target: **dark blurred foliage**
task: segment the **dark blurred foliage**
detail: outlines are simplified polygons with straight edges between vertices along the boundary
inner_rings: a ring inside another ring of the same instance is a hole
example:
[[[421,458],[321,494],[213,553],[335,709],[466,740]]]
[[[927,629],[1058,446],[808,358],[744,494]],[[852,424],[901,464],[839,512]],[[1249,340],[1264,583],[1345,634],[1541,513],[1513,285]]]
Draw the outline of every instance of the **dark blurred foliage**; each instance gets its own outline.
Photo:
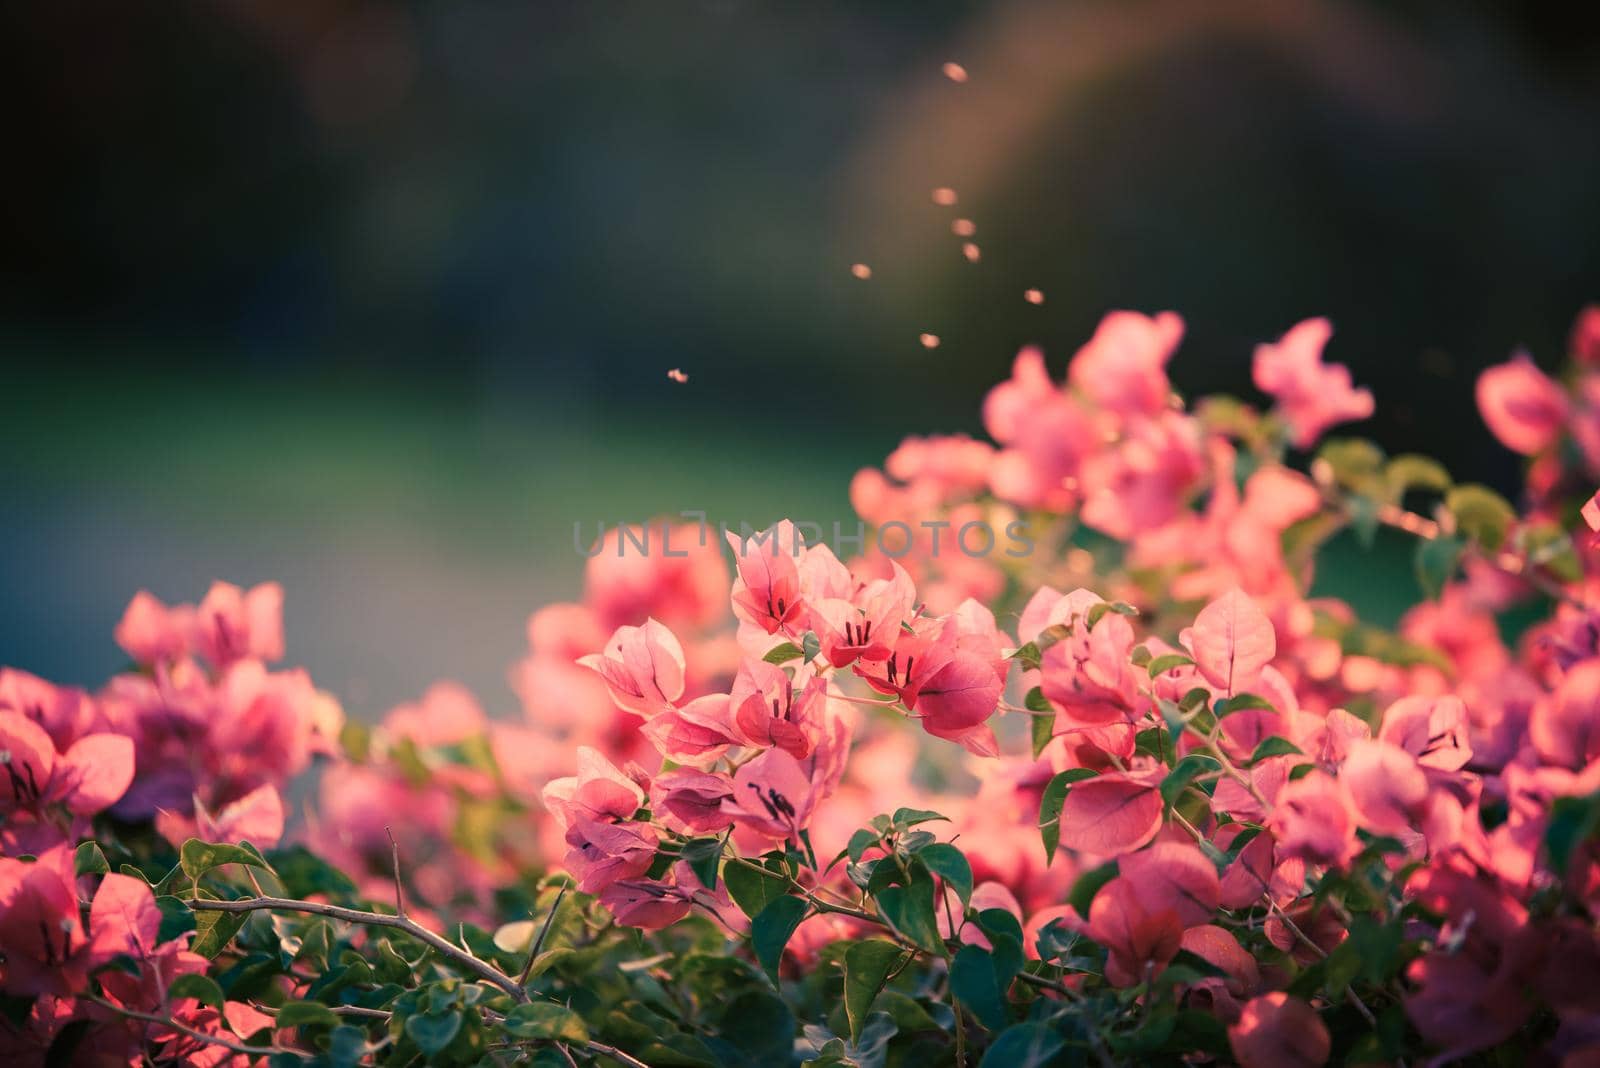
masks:
[[[1509,488],[1517,469],[1470,412],[1474,374],[1521,344],[1552,366],[1574,311],[1600,296],[1600,21],[1594,5],[1479,0],[1126,3],[420,2],[169,2],[0,4],[0,79],[9,105],[0,188],[0,334],[12,367],[0,489],[23,520],[10,526],[0,658],[68,659],[60,643],[107,645],[108,616],[145,574],[190,598],[246,557],[233,524],[274,547],[263,566],[286,570],[328,544],[308,516],[371,515],[398,545],[417,514],[449,517],[421,537],[448,556],[554,569],[560,581],[509,587],[483,563],[497,627],[573,585],[577,562],[556,552],[572,519],[628,518],[712,500],[764,519],[786,499],[843,510],[843,480],[906,433],[977,428],[978,401],[1024,341],[1042,341],[1059,369],[1108,307],[1181,310],[1191,331],[1173,374],[1184,389],[1249,391],[1250,348],[1307,315],[1329,314],[1338,329],[1330,352],[1378,394],[1379,416],[1363,429],[1392,449],[1422,449]],[[127,555],[128,516],[172,508],[191,510],[142,536],[155,555]],[[99,584],[72,615],[46,612],[60,573]],[[948,224],[973,218],[983,260],[968,264]],[[497,557],[460,534],[505,521]],[[482,502],[522,493],[511,520]],[[972,73],[964,86],[938,73],[953,58]],[[935,207],[930,189],[957,188],[958,208]],[[874,266],[870,283],[849,277],[856,260]],[[128,557],[85,573],[82,558]],[[1033,285],[1048,295],[1037,309],[1020,298]],[[555,479],[506,480],[531,467]]]

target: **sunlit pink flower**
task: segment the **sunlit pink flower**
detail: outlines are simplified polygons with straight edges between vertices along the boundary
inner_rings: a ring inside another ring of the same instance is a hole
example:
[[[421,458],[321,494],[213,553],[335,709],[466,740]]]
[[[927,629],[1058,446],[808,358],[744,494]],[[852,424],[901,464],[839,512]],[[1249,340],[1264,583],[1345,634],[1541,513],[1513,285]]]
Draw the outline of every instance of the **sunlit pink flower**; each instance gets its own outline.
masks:
[[[1275,344],[1262,344],[1256,348],[1253,366],[1255,386],[1276,399],[1278,411],[1289,426],[1293,443],[1300,448],[1309,448],[1331,426],[1372,416],[1375,404],[1370,390],[1353,388],[1351,374],[1345,365],[1322,363],[1322,352],[1333,330],[1326,319],[1308,319],[1294,326]]]
[[[1511,361],[1489,367],[1479,377],[1476,386],[1476,398],[1480,413],[1491,432],[1506,447],[1521,454],[1531,456],[1543,451],[1559,437],[1568,415],[1568,399],[1560,385],[1545,375],[1526,353],[1518,353]]]
[[[647,719],[671,706],[684,693],[685,663],[682,646],[670,629],[653,619],[649,619],[641,626],[624,626],[617,629],[601,654],[591,654],[580,658],[577,662],[599,673],[618,706]]]

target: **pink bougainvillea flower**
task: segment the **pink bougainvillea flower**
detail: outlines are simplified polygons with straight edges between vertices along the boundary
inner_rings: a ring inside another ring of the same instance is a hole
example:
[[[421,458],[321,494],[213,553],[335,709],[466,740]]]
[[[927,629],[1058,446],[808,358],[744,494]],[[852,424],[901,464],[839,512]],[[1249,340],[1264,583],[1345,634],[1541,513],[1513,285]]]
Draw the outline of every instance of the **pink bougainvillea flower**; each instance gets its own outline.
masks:
[[[668,708],[683,695],[685,683],[685,662],[682,646],[670,629],[653,619],[649,619],[641,626],[624,626],[617,629],[601,654],[592,654],[579,658],[577,662],[599,673],[618,707],[647,719]]]
[[[282,619],[283,590],[276,582],[263,583],[245,591],[239,587],[225,582],[215,582],[194,612],[192,647],[212,663],[220,667],[248,657],[271,663],[282,659],[284,654]]]
[[[1164,368],[1181,340],[1184,330],[1183,319],[1173,312],[1163,312],[1153,317],[1130,311],[1112,311],[1102,319],[1091,339],[1073,356],[1069,368],[1069,382],[1099,406],[1125,416],[1157,414],[1168,406],[1171,389]]]
[[[793,680],[783,668],[763,661],[746,659],[741,665],[728,702],[735,726],[744,744],[756,747],[778,747],[799,760],[811,752],[818,717],[825,698],[827,680],[819,675]],[[796,682],[804,687],[796,694]]]
[[[798,558],[804,548],[794,524],[785,520],[746,540],[729,530],[727,539],[734,553],[738,576],[734,581],[732,596],[735,614],[742,620],[758,625],[770,635],[800,624],[806,616],[807,608],[802,595]]]
[[[1445,772],[1457,772],[1471,760],[1470,723],[1465,704],[1460,698],[1450,695],[1435,697],[1417,695],[1402,698],[1390,705],[1384,714],[1378,736],[1379,740],[1394,744],[1414,756],[1423,767]]]
[[[1544,451],[1560,437],[1569,413],[1568,397],[1559,384],[1544,374],[1526,353],[1520,351],[1512,360],[1488,368],[1479,376],[1476,386],[1476,400],[1481,415],[1491,432],[1506,447],[1523,455],[1531,456]]]
[[[153,664],[159,661],[180,659],[191,651],[191,639],[195,632],[195,609],[189,605],[168,606],[146,590],[140,590],[132,598],[114,632],[115,642],[139,664]]]
[[[764,837],[777,840],[789,840],[809,824],[818,796],[818,790],[812,776],[814,770],[784,750],[774,748],[742,765],[734,775],[732,797],[724,802],[725,809],[735,822]]]
[[[1554,693],[1543,696],[1534,707],[1528,725],[1528,736],[1541,757],[1547,762],[1576,770],[1600,757],[1600,660],[1590,660],[1577,665],[1567,673]]]
[[[1290,329],[1276,344],[1259,344],[1254,355],[1253,372],[1255,386],[1276,399],[1278,411],[1288,425],[1293,443],[1300,448],[1309,448],[1331,426],[1372,416],[1375,404],[1370,390],[1354,388],[1349,370],[1343,365],[1322,363],[1322,354],[1333,330],[1327,319],[1305,320]]]
[[[719,832],[729,826],[731,819],[724,809],[724,803],[734,796],[734,783],[727,775],[682,768],[669,771],[655,777],[650,788],[650,806],[653,814],[671,830],[683,834],[695,835]]]
[[[652,618],[670,627],[700,628],[718,622],[728,610],[729,579],[725,559],[708,526],[657,521],[643,526],[614,527],[602,535],[597,546],[579,548],[591,554],[585,567],[584,602],[605,634],[623,625],[639,625]]]
[[[50,993],[69,997],[85,985],[90,964],[86,954],[87,939],[80,920],[72,853],[68,845],[60,845],[31,862],[0,857],[0,944],[5,947],[5,969],[0,974],[0,988],[17,997]]]
[[[1147,910],[1153,912],[1170,908],[1187,928],[1210,922],[1219,904],[1221,889],[1216,868],[1195,845],[1182,842],[1157,842],[1150,847],[1121,857],[1120,872],[1130,880],[1135,893]]]
[[[212,843],[232,843],[247,841],[260,848],[273,848],[282,839],[285,823],[285,810],[278,789],[266,783],[238,800],[228,804],[215,814],[208,811],[202,799],[196,798],[192,817],[162,809],[156,816],[156,829],[176,847],[193,836]]]
[[[1600,491],[1596,491],[1581,508],[1581,516],[1591,533],[1600,533]]]
[[[820,639],[822,656],[835,668],[847,667],[857,659],[885,660],[893,649],[903,624],[911,618],[917,592],[909,575],[897,562],[889,561],[893,577],[869,581],[853,598],[827,598],[816,601],[810,615],[810,623]]]
[[[744,743],[733,721],[729,695],[711,694],[696,699],[679,708],[665,710],[644,724],[642,731],[662,755],[678,763],[699,766],[707,765],[724,755],[729,748]]]
[[[1127,876],[1118,876],[1101,888],[1091,903],[1086,934],[1109,951],[1104,973],[1107,981],[1117,986],[1132,986],[1165,967],[1181,948],[1183,925],[1178,914],[1170,908],[1148,909]]]
[[[1250,596],[1236,588],[1205,607],[1196,618],[1194,625],[1184,632],[1185,644],[1190,648],[1197,667],[1206,680],[1229,696],[1249,691],[1259,683],[1262,671],[1276,655],[1276,641],[1273,625]]]
[[[1060,708],[1065,727],[1093,726],[1132,720],[1142,706],[1139,674],[1128,659],[1137,639],[1127,618],[1108,610],[1090,627],[1086,615],[1074,615],[1071,620],[1072,634],[1045,649],[1041,662],[1041,689],[1044,696]],[[1075,594],[1064,600],[1061,605],[1070,605]],[[1059,605],[1051,620],[1061,614]]]
[[[1268,825],[1278,843],[1279,856],[1299,857],[1312,863],[1340,866],[1356,851],[1356,820],[1348,789],[1341,781],[1320,770],[1313,770],[1302,778],[1288,782],[1278,792]]]
[[[610,883],[598,896],[599,902],[611,911],[617,923],[647,930],[657,930],[676,922],[688,914],[692,906],[691,899],[671,883],[645,878],[627,878]]]
[[[1083,459],[1080,473],[1081,517],[1085,524],[1116,539],[1132,540],[1144,532],[1161,528],[1185,514],[1192,493],[1199,488],[1206,472],[1206,448],[1198,423],[1184,413],[1168,410],[1153,416],[1136,418],[1123,426],[1115,446],[1100,444]]]
[[[1347,789],[1361,827],[1378,834],[1405,835],[1411,831],[1414,823],[1424,814],[1429,793],[1428,781],[1415,757],[1399,746],[1380,740],[1356,740],[1352,745],[1338,776]]]
[[[1147,768],[1129,772],[1110,772],[1072,784],[1059,817],[1060,844],[1075,851],[1103,856],[1117,856],[1131,853],[1152,840],[1159,831],[1162,823],[1163,803],[1158,788],[1163,768]]]
[[[1273,992],[1253,998],[1244,1005],[1239,1020],[1227,1029],[1230,1045],[1242,1068],[1318,1068],[1327,1063],[1331,1050],[1331,1040],[1327,1027],[1310,1004],[1281,992]]]
[[[581,816],[601,820],[630,820],[644,803],[646,794],[637,781],[626,775],[601,753],[590,747],[582,746],[577,749],[577,775],[554,780],[543,789],[542,796],[544,805],[564,826]]]
[[[657,833],[646,824],[605,822],[578,813],[567,827],[565,839],[569,848],[565,858],[565,867],[577,881],[578,888],[587,893],[597,893],[618,880],[643,875],[654,861],[658,843]]]
[[[59,803],[76,816],[90,816],[107,808],[119,800],[127,790],[134,776],[134,745],[128,737],[109,733],[91,734],[77,740],[63,753],[58,753],[55,742],[43,728],[19,712],[0,709],[0,817],[22,810],[38,811]]]

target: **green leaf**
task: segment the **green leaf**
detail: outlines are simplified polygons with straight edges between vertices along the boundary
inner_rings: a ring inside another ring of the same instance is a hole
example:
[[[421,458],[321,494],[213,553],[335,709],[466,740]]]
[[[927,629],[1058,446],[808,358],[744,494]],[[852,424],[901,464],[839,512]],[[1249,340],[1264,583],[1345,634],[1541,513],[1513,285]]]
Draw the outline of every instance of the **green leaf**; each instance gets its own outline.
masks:
[[[1565,876],[1575,854],[1580,847],[1600,836],[1600,791],[1583,797],[1559,797],[1552,803],[1550,818],[1544,836],[1544,843],[1549,856],[1551,868],[1558,875]]]
[[[1069,789],[1072,783],[1094,777],[1097,773],[1089,768],[1073,768],[1058,773],[1049,780],[1042,794],[1039,821],[1042,839],[1047,856],[1047,863],[1052,861],[1059,842],[1059,817]]]
[[[1023,664],[1026,669],[1036,670],[1040,667],[1041,659],[1041,651],[1036,642],[1029,642],[1019,647],[1012,653],[1010,658]]]
[[[216,911],[200,911],[194,913],[196,933],[190,947],[192,951],[212,960],[227,947],[248,918],[247,914]]]
[[[1028,711],[1042,715],[1054,715],[1056,711],[1054,707],[1043,694],[1041,688],[1036,686],[1029,690],[1024,699],[1024,706]]]
[[[1160,786],[1160,793],[1166,805],[1170,807],[1191,783],[1201,775],[1220,770],[1221,765],[1213,758],[1203,754],[1191,753],[1181,759],[1164,778]]]
[[[802,650],[804,663],[808,664],[815,660],[820,652],[820,638],[814,631],[807,631],[802,637]]]
[[[844,956],[844,997],[851,1041],[858,1042],[862,1027],[874,1001],[905,952],[897,945],[882,939],[869,939],[851,944]]]
[[[975,1015],[989,1030],[998,1032],[1003,1029],[1008,1021],[1008,1008],[1005,997],[1005,991],[1000,988],[997,978],[994,959],[990,953],[976,946],[966,944],[956,953],[950,965],[949,982],[951,993]]]
[[[933,880],[926,872],[914,869],[908,886],[890,886],[878,891],[877,902],[880,913],[893,929],[915,945],[930,952],[943,954],[944,944],[937,926]]]
[[[75,852],[75,869],[78,876],[110,873],[110,866],[98,843],[91,841],[85,841],[78,846]]]
[[[440,1015],[420,1014],[407,1017],[404,1026],[405,1033],[425,1056],[431,1058],[449,1046],[459,1033],[463,1023],[462,1011],[456,1010]]]
[[[1451,488],[1452,480],[1447,470],[1435,460],[1418,454],[1401,454],[1390,460],[1385,471],[1385,478],[1393,500],[1398,501],[1408,489],[1417,488],[1443,493]]]
[[[505,1031],[518,1038],[586,1043],[589,1039],[589,1031],[581,1016],[566,1006],[550,1002],[538,1001],[515,1006],[507,1011],[502,1025]]]
[[[1516,516],[1514,509],[1502,496],[1486,486],[1475,484],[1455,486],[1446,495],[1445,506],[1455,518],[1458,529],[1468,537],[1490,551],[1499,551]]]
[[[802,648],[791,642],[786,641],[770,650],[763,658],[768,663],[778,665],[804,656]]]
[[[1032,754],[1036,760],[1053,739],[1055,722],[1053,717],[1047,716],[1036,716],[1031,718],[1030,728],[1031,736]]]
[[[897,829],[904,829],[924,823],[938,821],[948,821],[948,817],[933,810],[917,809],[903,807],[896,810],[891,819],[892,825]]]
[[[1303,751],[1287,739],[1280,736],[1273,735],[1263,739],[1254,750],[1249,760],[1249,764],[1254,764],[1269,757],[1285,755],[1303,755]]]
[[[716,1030],[717,1038],[732,1045],[745,1054],[745,1063],[750,1065],[787,1064],[791,1062],[796,1026],[795,1016],[781,998],[762,989],[749,989],[724,1002]]]
[[[1215,704],[1215,715],[1219,719],[1238,712],[1252,710],[1275,711],[1274,706],[1265,698],[1259,695],[1248,693],[1240,693],[1219,701]]]
[[[1466,544],[1461,538],[1448,535],[1440,535],[1431,539],[1423,539],[1418,542],[1414,562],[1417,579],[1426,596],[1431,599],[1436,599],[1453,576],[1464,552]]]
[[[275,1025],[280,1028],[295,1027],[339,1026],[339,1019],[329,1007],[319,1002],[302,1000],[287,1002],[279,1008]]]
[[[747,916],[753,918],[773,901],[785,897],[789,881],[764,869],[759,871],[747,864],[730,861],[723,869],[722,877],[729,894]]]
[[[970,864],[962,852],[955,846],[947,843],[933,843],[917,851],[915,855],[931,872],[937,875],[950,887],[956,891],[963,907],[969,904],[973,888],[974,878]]]
[[[1119,864],[1114,860],[1082,873],[1075,881],[1068,895],[1067,902],[1083,917],[1087,918],[1094,898],[1101,888],[1119,875]]]
[[[1149,678],[1154,679],[1166,672],[1174,669],[1192,665],[1194,661],[1186,655],[1177,653],[1170,653],[1153,658],[1149,663],[1147,669]]]
[[[169,985],[167,995],[169,1001],[192,998],[221,1012],[224,1006],[226,999],[221,988],[214,979],[202,974],[191,973],[180,976]]]
[[[782,896],[770,902],[752,919],[751,940],[756,957],[776,985],[778,978],[778,968],[784,948],[794,931],[809,912],[809,904],[799,897]]]
[[[224,865],[238,863],[273,872],[272,867],[255,847],[247,842],[235,845],[223,843],[208,843],[196,838],[191,838],[184,843],[180,851],[180,865],[184,873],[192,880],[197,880],[208,871]]]
[[[1382,473],[1385,457],[1381,449],[1367,440],[1343,438],[1327,440],[1319,451],[1318,458],[1328,464],[1337,482],[1345,488],[1359,492],[1378,492],[1385,488]]]
[[[186,902],[174,896],[163,895],[155,897],[155,902],[162,915],[158,936],[159,941],[164,943],[196,929],[196,918]]]
[[[980,1063],[981,1068],[1042,1068],[1065,1047],[1065,1039],[1046,1023],[1026,1022],[1007,1028],[988,1049]]]
[[[712,892],[716,890],[719,866],[723,848],[722,839],[714,837],[692,839],[684,845],[680,856],[687,862],[697,878]]]
[[[330,1031],[326,1055],[330,1068],[356,1068],[368,1052],[365,1032],[360,1028],[346,1024],[342,1024]]]

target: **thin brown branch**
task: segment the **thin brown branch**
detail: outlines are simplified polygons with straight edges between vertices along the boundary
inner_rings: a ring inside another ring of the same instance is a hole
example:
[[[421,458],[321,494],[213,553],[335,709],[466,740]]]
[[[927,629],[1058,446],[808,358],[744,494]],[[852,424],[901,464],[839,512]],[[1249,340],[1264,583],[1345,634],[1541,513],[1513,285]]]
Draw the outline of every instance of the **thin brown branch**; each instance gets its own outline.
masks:
[[[525,986],[530,976],[536,960],[548,935],[568,887],[563,883],[538,935],[529,948],[526,964],[518,978],[518,986]]]
[[[508,992],[521,1003],[530,1000],[517,980],[430,930],[414,922],[408,917],[358,910],[330,904],[266,896],[229,901],[221,900],[197,900],[189,903],[192,910],[237,913],[248,913],[256,911],[283,911],[317,915],[366,926],[398,929],[412,936],[468,971]]]
[[[248,1056],[271,1056],[285,1053],[305,1059],[306,1055],[300,1051],[274,1046],[254,1046],[197,1030],[175,1020],[127,1008],[92,994],[84,994],[85,999],[128,1018],[166,1027],[203,1043],[227,1049],[238,1054]]]

